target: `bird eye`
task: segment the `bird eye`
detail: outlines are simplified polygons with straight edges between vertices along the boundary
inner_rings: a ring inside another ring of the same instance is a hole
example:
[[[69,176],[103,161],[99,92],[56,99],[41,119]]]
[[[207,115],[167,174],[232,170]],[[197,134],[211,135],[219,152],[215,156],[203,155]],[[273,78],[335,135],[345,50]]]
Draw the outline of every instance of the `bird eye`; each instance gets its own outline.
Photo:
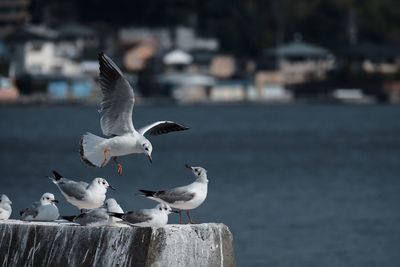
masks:
[[[164,210],[167,210],[167,208],[164,208]]]
[[[103,180],[103,185],[105,185],[106,184]]]
[[[47,197],[45,198],[49,200],[51,198]]]
[[[161,206],[159,209],[160,210],[162,210]]]

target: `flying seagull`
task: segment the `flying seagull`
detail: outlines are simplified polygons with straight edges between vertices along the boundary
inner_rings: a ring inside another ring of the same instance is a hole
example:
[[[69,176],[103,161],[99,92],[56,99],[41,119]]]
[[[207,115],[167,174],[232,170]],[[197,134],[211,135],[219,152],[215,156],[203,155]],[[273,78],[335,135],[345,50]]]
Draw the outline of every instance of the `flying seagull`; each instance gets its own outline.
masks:
[[[2,194],[0,197],[0,220],[5,220],[9,219],[10,216],[12,212],[11,204],[12,204],[11,200],[6,196],[8,195]]]
[[[49,177],[57,186],[68,202],[76,207],[81,210],[91,209],[98,208],[102,206],[106,197],[106,193],[108,188],[114,189],[105,179],[101,178],[94,178],[90,184],[82,181],[78,182],[65,178],[57,172],[53,170],[53,177]]]
[[[39,202],[34,202],[30,208],[25,209],[20,212],[21,218],[22,220],[37,221],[53,221],[58,219],[59,217],[59,212],[57,206],[54,204],[59,202],[57,201],[52,193],[44,193]]]
[[[153,136],[160,135],[175,131],[180,131],[190,129],[181,124],[170,121],[158,121],[136,130],[132,121],[132,113],[135,100],[133,89],[123,75],[121,71],[113,61],[103,53],[98,54],[100,76],[99,74],[100,85],[103,95],[99,111],[101,115],[100,123],[103,134],[110,137],[109,139],[97,136],[91,133],[87,133],[82,136],[80,142],[80,152],[82,160],[88,165],[96,167],[104,167],[112,157],[117,166],[117,170],[118,174],[122,175],[122,165],[117,161],[117,157],[137,153],[144,153],[152,162],[152,143],[143,135],[148,134]]]
[[[195,209],[202,204],[205,200],[207,196],[208,185],[207,172],[204,168],[200,167],[193,167],[187,164],[186,163],[186,167],[191,170],[194,174],[196,178],[194,182],[188,185],[180,187],[173,188],[168,190],[154,191],[144,190],[138,190],[143,193],[141,195],[156,201],[160,203],[165,203],[174,209],[179,210],[179,223],[182,223],[181,211],[185,209],[190,223],[194,223],[190,217],[189,210]]]
[[[168,223],[168,215],[172,212],[174,212],[168,204],[162,203],[163,204],[158,204],[155,208],[151,209],[143,209],[136,211],[130,211],[126,213],[109,213],[111,216],[119,218],[135,226],[146,227],[162,227]]]

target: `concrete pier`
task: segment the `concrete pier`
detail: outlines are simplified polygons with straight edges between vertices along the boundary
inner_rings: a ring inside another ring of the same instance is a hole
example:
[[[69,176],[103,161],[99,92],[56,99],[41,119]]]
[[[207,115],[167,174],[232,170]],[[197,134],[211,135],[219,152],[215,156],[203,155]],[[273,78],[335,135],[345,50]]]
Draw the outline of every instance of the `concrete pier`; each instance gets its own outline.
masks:
[[[78,226],[64,223],[48,222],[24,222],[16,220],[0,221],[0,266],[7,266],[97,266],[175,266],[235,266],[233,243],[233,236],[226,225],[213,223],[190,225],[170,225],[160,228],[141,228],[118,224],[114,226]]]

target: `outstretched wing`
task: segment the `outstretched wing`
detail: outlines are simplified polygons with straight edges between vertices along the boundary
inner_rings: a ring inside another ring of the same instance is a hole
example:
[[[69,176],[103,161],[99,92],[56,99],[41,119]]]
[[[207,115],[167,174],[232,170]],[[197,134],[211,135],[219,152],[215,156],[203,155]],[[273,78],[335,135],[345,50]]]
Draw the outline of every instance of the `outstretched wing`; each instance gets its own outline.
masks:
[[[170,132],[187,130],[190,128],[186,126],[175,122],[169,121],[159,121],[154,123],[153,123],[144,127],[138,130],[139,133],[143,135],[147,133],[153,136],[155,136],[165,134]]]
[[[100,77],[99,75],[101,89],[103,94],[103,98],[100,104],[100,112],[102,116],[100,121],[103,134],[107,136],[114,135],[124,135],[122,134],[133,132],[134,128],[132,121],[132,112],[135,100],[134,97],[134,93],[132,88],[124,77],[121,71],[111,59],[103,53],[99,53],[98,57],[99,63]]]

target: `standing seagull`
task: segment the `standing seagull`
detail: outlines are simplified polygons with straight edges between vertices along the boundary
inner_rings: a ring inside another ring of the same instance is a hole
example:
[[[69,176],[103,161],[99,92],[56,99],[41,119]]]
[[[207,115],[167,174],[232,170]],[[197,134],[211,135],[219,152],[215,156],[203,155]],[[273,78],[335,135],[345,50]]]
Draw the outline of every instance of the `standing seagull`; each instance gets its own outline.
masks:
[[[59,217],[59,212],[57,206],[53,203],[58,203],[58,199],[57,201],[52,193],[44,193],[41,198],[40,201],[33,203],[31,207],[27,208],[20,212],[21,218],[22,220],[39,221],[53,221],[58,219]]]
[[[162,227],[168,223],[168,215],[172,212],[174,212],[168,204],[161,203],[163,204],[158,204],[155,208],[151,209],[142,209],[138,211],[130,211],[125,214],[121,213],[109,213],[111,216],[120,218],[125,221],[133,225],[143,227]]]
[[[10,216],[12,212],[11,204],[12,204],[11,200],[6,196],[8,195],[2,194],[0,197],[0,220],[5,220],[9,219]]]
[[[191,170],[192,170],[196,178],[194,182],[186,186],[179,187],[167,190],[157,191],[139,190],[146,198],[152,199],[160,203],[166,203],[171,207],[175,209],[179,210],[179,223],[182,223],[181,211],[185,209],[190,223],[194,223],[190,217],[189,210],[195,209],[203,203],[207,196],[208,185],[207,172],[204,168],[200,167],[193,167],[187,164],[186,163],[186,167]]]
[[[49,177],[57,186],[68,202],[76,207],[81,210],[98,208],[103,205],[104,201],[106,197],[106,193],[108,188],[114,189],[105,179],[101,178],[96,178],[89,184],[85,182],[78,182],[65,178],[61,175],[55,171],[53,171],[53,177]]]
[[[100,74],[99,78],[103,97],[99,111],[102,115],[100,121],[102,131],[105,136],[112,136],[109,139],[103,138],[90,133],[83,135],[80,141],[80,152],[82,160],[90,166],[100,167],[104,167],[112,157],[117,166],[118,174],[122,175],[122,165],[117,161],[117,157],[135,153],[145,153],[152,162],[152,146],[150,142],[144,135],[147,133],[154,136],[176,131],[188,130],[188,127],[171,121],[158,121],[137,130],[135,128],[132,121],[132,113],[135,100],[134,93],[132,88],[124,77],[121,71],[111,59],[103,53],[98,54]]]

